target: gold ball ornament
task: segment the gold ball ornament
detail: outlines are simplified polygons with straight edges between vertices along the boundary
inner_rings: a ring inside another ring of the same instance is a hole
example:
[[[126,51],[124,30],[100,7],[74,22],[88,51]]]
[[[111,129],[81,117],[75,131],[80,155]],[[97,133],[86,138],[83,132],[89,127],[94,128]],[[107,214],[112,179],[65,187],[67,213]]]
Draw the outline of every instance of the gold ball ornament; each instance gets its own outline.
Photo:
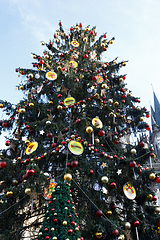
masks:
[[[116,239],[120,240],[124,240],[125,238],[125,236],[123,235],[121,235]]]
[[[13,193],[12,191],[7,191],[6,196],[8,197],[12,197]]]
[[[37,57],[37,56],[33,54],[32,57],[34,59],[38,58]]]
[[[29,103],[29,107],[34,107],[34,103]]]
[[[67,221],[63,221],[62,225],[63,224],[65,227],[67,225]]]
[[[55,229],[53,226],[51,229],[52,232],[56,230]]]
[[[113,100],[112,99],[108,99],[108,103],[111,104],[113,103]]]
[[[45,44],[45,42],[43,41],[41,41],[41,45],[44,46]]]
[[[102,232],[96,232],[95,236],[99,239],[103,237],[103,236]]]
[[[140,117],[140,122],[143,122],[144,120],[144,118],[142,117]]]
[[[18,111],[22,114],[24,114],[26,110],[24,109],[26,108],[22,108]]]
[[[89,41],[88,40],[87,37],[84,37],[83,40],[85,42]]]
[[[123,78],[119,78],[119,82],[123,82]]]
[[[30,188],[26,188],[25,191],[25,192],[26,195],[30,195],[31,193],[31,189]]]
[[[113,43],[112,39],[109,43],[112,44],[113,44]]]
[[[57,66],[57,70],[60,71],[62,67],[61,66]]]
[[[64,180],[68,181],[67,182],[72,180],[72,175],[70,173],[66,173],[64,176]]]
[[[104,183],[108,183],[108,177],[107,176],[103,176],[101,179],[101,182]]]
[[[28,74],[28,78],[29,78],[33,79],[33,75],[34,74],[30,73]]]
[[[56,240],[57,240],[57,237],[55,236],[51,239]]]
[[[49,101],[49,105],[52,105],[53,103],[53,101]]]
[[[18,181],[15,179],[12,180],[12,185],[14,186],[18,185]]]
[[[77,227],[73,230],[76,232],[80,231],[79,230],[79,228]]]
[[[40,238],[43,234],[42,232],[39,232],[39,233]]]
[[[19,88],[20,90],[24,90],[24,86],[21,85]]]
[[[131,151],[131,154],[136,154],[136,149],[131,149],[130,153]]]
[[[152,180],[154,180],[156,177],[154,173],[150,173],[149,175],[149,179]]]
[[[111,210],[107,210],[109,211],[106,211],[106,214],[109,218],[112,214],[112,211]]]
[[[153,198],[152,194],[148,194],[147,197],[147,199],[151,201]]]
[[[91,126],[88,126],[86,129],[87,134],[88,133],[92,133],[93,129]]]
[[[155,210],[155,211],[158,215],[160,212],[160,207],[156,207]]]
[[[28,139],[25,141],[25,145],[27,145],[27,147],[30,143],[30,141]]]
[[[0,108],[3,108],[4,107],[3,104],[0,104]]]
[[[44,57],[44,59],[49,59],[49,55],[47,53]]]
[[[105,43],[101,43],[101,47],[104,48],[105,47]]]
[[[125,229],[128,230],[131,228],[131,224],[129,222],[125,222],[124,225]]]
[[[124,62],[123,61],[122,66],[126,66],[126,62]]]
[[[63,109],[64,108],[60,105],[58,105],[57,107],[57,111],[58,109],[59,111]]]
[[[114,101],[114,105],[117,106],[120,104],[116,101],[115,103]]]
[[[107,83],[106,85],[105,83],[101,85],[102,89],[108,89]]]

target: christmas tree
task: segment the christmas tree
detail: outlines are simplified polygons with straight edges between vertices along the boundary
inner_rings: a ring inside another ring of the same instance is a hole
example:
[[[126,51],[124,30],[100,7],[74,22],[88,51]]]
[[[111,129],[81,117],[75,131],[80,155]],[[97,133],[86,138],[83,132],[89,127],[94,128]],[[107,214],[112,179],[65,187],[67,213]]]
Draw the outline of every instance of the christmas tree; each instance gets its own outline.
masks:
[[[81,23],[72,27],[66,33],[60,21],[59,28],[48,43],[41,42],[41,45],[46,47],[43,56],[32,53],[34,61],[31,69],[17,68],[16,71],[21,79],[17,89],[24,92],[24,98],[16,105],[0,99],[0,107],[6,114],[6,119],[1,119],[0,132],[6,131],[10,133],[5,143],[8,148],[1,151],[0,170],[0,220],[1,224],[0,235],[1,239],[21,239],[26,231],[31,231],[30,239],[44,239],[49,236],[49,239],[83,239],[87,240],[96,239],[110,240],[115,239],[155,239],[159,237],[160,220],[159,215],[160,209],[156,204],[156,184],[160,182],[160,178],[152,169],[144,166],[155,157],[154,150],[149,144],[147,138],[146,131],[151,129],[145,121],[149,116],[147,109],[139,106],[140,99],[131,95],[131,91],[126,88],[126,74],[120,74],[120,69],[126,66],[127,61],[119,61],[116,57],[111,61],[105,61],[104,55],[109,47],[114,42],[114,38],[108,40],[106,32],[97,37],[96,28],[83,27]],[[75,209],[79,216],[80,231],[73,231],[72,220],[67,220],[68,215],[63,214],[66,195],[66,185],[62,185],[64,180],[71,181],[71,187]],[[56,229],[52,209],[56,209],[56,214],[60,213],[56,220],[62,223],[58,225],[58,229],[52,232],[52,228]],[[52,182],[62,181],[57,186],[55,192]],[[68,235],[66,231],[69,226],[73,233]],[[56,202],[49,203],[51,197],[56,198]],[[130,136],[133,136],[134,143],[130,142]],[[63,220],[67,222],[67,228],[63,224]]]

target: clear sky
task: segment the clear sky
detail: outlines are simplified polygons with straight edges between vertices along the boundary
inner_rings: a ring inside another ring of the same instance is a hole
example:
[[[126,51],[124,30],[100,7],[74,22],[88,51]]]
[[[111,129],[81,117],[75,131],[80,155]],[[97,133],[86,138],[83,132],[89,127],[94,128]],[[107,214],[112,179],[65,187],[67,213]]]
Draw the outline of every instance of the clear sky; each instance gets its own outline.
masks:
[[[126,67],[122,71],[127,74],[126,82],[133,95],[141,98],[140,106],[150,109],[150,101],[153,105],[153,96],[151,83],[160,101],[160,83],[159,79],[160,51],[159,45],[160,41],[160,30],[159,26],[160,20],[160,0],[99,0],[80,0],[82,1],[71,0],[0,0],[0,28],[1,32],[0,43],[0,50],[1,54],[0,61],[0,99],[6,100],[17,104],[23,97],[22,93],[15,91],[15,87],[21,80],[15,72],[15,67],[31,68],[31,64],[33,60],[31,56],[31,51],[41,55],[44,49],[40,43],[43,40],[47,42],[51,39],[56,29],[58,29],[58,23],[60,19],[66,31],[71,26],[81,22],[85,26],[96,26],[98,34],[102,34],[106,32],[109,39],[115,37],[114,44],[110,46],[106,54],[106,60],[111,60],[118,56],[120,60],[129,60]],[[0,136],[0,148],[4,148],[4,141]]]

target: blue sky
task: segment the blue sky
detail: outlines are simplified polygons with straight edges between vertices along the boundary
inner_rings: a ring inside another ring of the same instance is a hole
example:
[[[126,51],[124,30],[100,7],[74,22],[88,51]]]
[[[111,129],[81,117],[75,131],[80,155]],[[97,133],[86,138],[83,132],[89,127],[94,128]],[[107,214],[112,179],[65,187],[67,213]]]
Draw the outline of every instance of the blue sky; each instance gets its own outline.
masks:
[[[31,56],[31,51],[41,55],[44,49],[40,43],[43,40],[47,42],[53,35],[58,26],[59,19],[61,20],[65,29],[69,29],[73,25],[80,22],[85,26],[96,26],[98,34],[107,33],[108,38],[115,37],[114,45],[110,46],[106,54],[106,60],[111,60],[118,56],[120,60],[129,60],[126,67],[122,71],[127,74],[127,87],[131,90],[133,95],[137,97],[141,97],[141,102],[140,106],[150,108],[150,102],[153,103],[152,84],[157,96],[160,101],[160,96],[159,92],[160,86],[159,78],[160,52],[159,44],[160,40],[160,29],[159,31],[160,16],[159,12],[160,8],[160,0],[109,0],[103,0],[99,1],[95,0],[83,0],[79,1],[73,0],[20,0],[1,0],[0,15],[0,26],[1,32],[0,43],[0,50],[1,54],[0,63],[0,81],[1,85],[0,90],[0,99],[7,100],[13,103],[17,103],[23,97],[22,93],[15,91],[15,87],[20,81],[15,71],[15,67],[20,67],[31,68],[32,57]],[[1,136],[0,141],[0,148],[4,148],[4,141]]]

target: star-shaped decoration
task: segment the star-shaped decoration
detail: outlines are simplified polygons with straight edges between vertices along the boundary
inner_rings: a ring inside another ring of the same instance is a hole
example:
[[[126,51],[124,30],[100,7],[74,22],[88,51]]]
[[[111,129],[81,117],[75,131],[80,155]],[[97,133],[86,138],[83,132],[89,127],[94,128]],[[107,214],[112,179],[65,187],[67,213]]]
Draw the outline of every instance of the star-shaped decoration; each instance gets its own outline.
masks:
[[[103,186],[102,191],[105,195],[106,194],[108,193],[108,190],[104,187]]]
[[[106,93],[105,89],[102,89],[101,92],[101,96],[102,96],[106,97]]]
[[[107,167],[107,163],[103,162],[101,166],[104,168]]]
[[[127,123],[130,124],[132,122],[129,118],[129,120],[127,120]]]
[[[61,87],[57,87],[57,91],[58,93],[61,89]]]
[[[4,202],[1,198],[0,203],[4,203]]]
[[[83,103],[82,108],[85,108],[86,106],[86,104],[84,104]]]
[[[65,92],[66,96],[67,95],[67,91],[70,89],[67,88],[63,86],[65,85],[61,85],[62,87],[62,91]]]
[[[44,130],[41,130],[40,133],[40,135],[43,135],[45,133]]]
[[[92,86],[91,89],[94,90],[95,88],[96,87]]]
[[[112,135],[113,135],[112,131],[108,131],[110,132],[106,133],[106,137],[109,137],[111,141],[112,139]]]
[[[23,140],[25,142],[27,139],[24,135],[22,138],[22,142]]]
[[[118,169],[117,173],[118,175],[122,174],[122,169]]]
[[[53,117],[51,113],[49,114],[47,114],[48,119],[52,121],[53,119]]]
[[[62,134],[61,130],[58,135],[54,137],[57,137],[58,141],[61,140],[65,139],[63,138],[64,134]]]
[[[127,239],[128,240],[132,240],[131,234],[131,230],[123,230],[123,232],[124,232]]]
[[[10,148],[13,149],[14,152],[15,150],[16,145],[13,143],[11,143]]]

